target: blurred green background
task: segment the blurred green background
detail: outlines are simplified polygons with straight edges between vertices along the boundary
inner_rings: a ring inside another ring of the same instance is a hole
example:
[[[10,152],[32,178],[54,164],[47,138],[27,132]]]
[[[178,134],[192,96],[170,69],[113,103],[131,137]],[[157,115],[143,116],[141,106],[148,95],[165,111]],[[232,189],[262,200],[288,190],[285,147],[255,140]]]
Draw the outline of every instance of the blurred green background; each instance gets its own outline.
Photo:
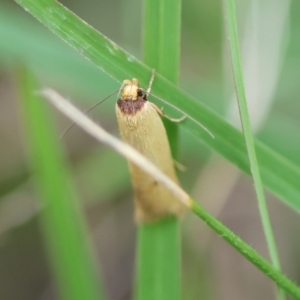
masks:
[[[0,299],[58,299],[54,287],[38,220],[40,209],[28,165],[22,132],[15,79],[18,66],[27,65],[34,70],[41,85],[53,87],[84,109],[118,88],[119,84],[71,49],[11,1],[0,1],[0,236]],[[246,87],[252,121],[257,138],[286,157],[294,164],[300,166],[300,87],[300,5],[298,1],[278,0],[250,1],[240,0],[237,4],[241,45]],[[98,256],[98,267],[101,272],[108,299],[131,299],[133,294],[135,250],[135,226],[132,219],[132,192],[126,161],[107,148],[100,145],[75,126],[63,140],[78,192],[86,210],[90,233]],[[182,5],[181,77],[180,84],[184,89],[228,120],[239,126],[230,64],[224,31],[221,2],[185,0]],[[263,255],[267,254],[251,179],[240,172],[233,166],[183,132],[180,137],[180,150],[179,161],[188,170],[179,174],[183,187],[211,212]],[[200,221],[190,215],[183,221],[183,299],[274,299],[273,284]],[[141,59],[143,6],[141,1],[61,1],[65,6],[135,56]],[[300,282],[298,229],[300,224],[299,216],[271,195],[267,194],[269,207],[284,272],[296,281]],[[92,116],[111,132],[118,135],[114,110],[115,96],[93,111]],[[51,114],[57,119],[57,132],[61,134],[70,122],[53,110]]]

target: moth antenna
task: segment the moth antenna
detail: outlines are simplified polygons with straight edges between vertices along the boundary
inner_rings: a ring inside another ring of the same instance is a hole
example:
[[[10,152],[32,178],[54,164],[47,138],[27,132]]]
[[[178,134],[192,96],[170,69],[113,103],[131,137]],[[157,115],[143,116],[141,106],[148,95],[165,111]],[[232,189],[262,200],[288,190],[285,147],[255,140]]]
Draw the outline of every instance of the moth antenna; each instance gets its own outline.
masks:
[[[197,124],[213,138],[215,138],[213,134],[203,125],[199,122],[190,116],[185,114],[186,113],[174,105],[170,103],[169,103],[161,98],[153,94],[150,95],[164,103],[180,112],[185,116],[191,120],[195,123]]]
[[[99,105],[112,96],[118,92],[120,92],[120,89],[118,89],[107,96],[99,102],[95,104],[89,108],[87,110],[82,113],[87,114],[93,109]],[[76,123],[74,122],[72,123],[66,128],[62,134],[61,133],[60,139],[64,139],[63,138]]]

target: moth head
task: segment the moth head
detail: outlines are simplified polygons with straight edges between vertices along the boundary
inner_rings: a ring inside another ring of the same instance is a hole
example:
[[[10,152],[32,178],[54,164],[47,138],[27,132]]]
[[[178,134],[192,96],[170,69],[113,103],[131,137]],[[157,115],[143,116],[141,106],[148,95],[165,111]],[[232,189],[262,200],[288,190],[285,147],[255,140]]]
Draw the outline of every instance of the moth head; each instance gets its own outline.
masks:
[[[142,92],[140,88],[139,87],[139,83],[137,79],[133,78],[132,80],[125,80],[123,81],[123,85],[121,99],[126,101],[130,100],[133,101],[137,100],[141,93]]]

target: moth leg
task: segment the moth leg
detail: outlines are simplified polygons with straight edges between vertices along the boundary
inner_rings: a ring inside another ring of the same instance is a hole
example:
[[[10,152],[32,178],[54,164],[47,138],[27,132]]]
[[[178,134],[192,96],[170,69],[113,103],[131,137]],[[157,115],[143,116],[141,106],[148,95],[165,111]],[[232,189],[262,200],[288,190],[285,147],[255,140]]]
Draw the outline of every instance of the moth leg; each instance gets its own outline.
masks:
[[[185,115],[179,118],[172,118],[165,114],[164,113],[162,109],[161,109],[153,103],[151,102],[149,102],[157,112],[160,116],[164,117],[169,120],[173,122],[177,122],[178,123],[184,120],[187,116]]]
[[[155,76],[155,69],[152,69],[152,72],[148,87],[145,93],[146,98],[146,100],[149,95],[151,90],[151,89]]]
[[[182,172],[186,172],[187,169],[188,168],[173,158],[173,162],[175,167]]]

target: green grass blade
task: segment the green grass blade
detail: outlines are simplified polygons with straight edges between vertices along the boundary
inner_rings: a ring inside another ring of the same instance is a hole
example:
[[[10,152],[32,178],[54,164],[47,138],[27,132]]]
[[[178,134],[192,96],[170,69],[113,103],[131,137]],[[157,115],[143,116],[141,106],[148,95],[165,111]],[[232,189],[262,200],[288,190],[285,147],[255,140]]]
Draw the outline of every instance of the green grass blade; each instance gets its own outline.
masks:
[[[257,160],[249,115],[247,105],[246,96],[243,79],[242,68],[239,51],[236,17],[235,4],[234,0],[225,0],[224,3],[228,38],[233,70],[239,109],[240,116],[245,139],[246,146],[248,154],[251,172],[257,197],[258,205],[265,235],[271,260],[276,269],[280,270],[281,268],[276,244],[267,206]],[[278,299],[286,299],[283,290],[278,289]]]
[[[61,299],[72,300],[98,300],[103,298],[100,281],[95,268],[95,262],[88,242],[87,233],[79,208],[79,204],[69,180],[69,174],[63,160],[62,153],[57,136],[54,132],[49,114],[47,103],[36,95],[37,87],[32,76],[24,70],[20,70],[19,77],[19,84],[22,103],[22,112],[24,121],[25,135],[26,136],[33,170],[36,176],[36,182],[43,208],[41,217],[47,249],[49,253],[53,270],[58,287]]]
[[[125,78],[135,77],[139,78],[141,85],[146,87],[150,78],[151,70],[143,64],[117,46],[55,1],[51,0],[36,1],[32,0],[17,0],[18,3],[56,34],[111,76],[120,82]],[[221,118],[158,74],[157,74],[152,90],[155,94],[181,110],[202,124],[212,132],[215,137],[214,140],[196,124],[189,120],[183,121],[180,125],[195,137],[201,140],[245,172],[250,174],[250,170],[243,137],[241,133]],[[257,141],[255,145],[263,182],[266,187],[295,210],[300,211],[300,168],[292,164],[286,159],[262,143]],[[175,111],[165,107],[166,114]]]
[[[295,284],[289,279],[279,270],[273,267],[270,263],[251,247],[224,225],[219,221],[202,208],[199,204],[192,200],[191,203],[191,208],[194,213],[198,216],[210,227],[216,232],[233,247],[242,255],[251,262],[267,276],[275,282],[279,286],[296,299],[300,299],[300,287]]]
[[[180,250],[181,246],[180,239],[180,234],[179,221],[174,218],[164,220],[144,226],[140,226],[138,232],[138,274],[137,281],[138,279],[137,300],[150,300],[155,299],[159,300],[164,299],[180,299],[181,292],[180,289],[180,270]]]
[[[145,9],[144,26],[144,43],[143,47],[144,59],[145,64],[153,68],[171,82],[177,85],[179,80],[180,55],[181,13],[181,0],[165,0],[161,1],[157,0],[145,0],[144,11]],[[172,153],[174,158],[177,159],[178,139],[178,128],[177,124],[173,123],[166,119],[163,119],[168,135]]]
[[[138,265],[137,276],[138,280],[137,295],[137,299],[141,300],[152,299],[162,300],[167,299],[180,299],[181,291],[181,275],[181,249],[180,228],[178,218],[168,218],[157,223],[153,224],[140,225],[138,233]],[[144,0],[144,9],[144,62],[176,84],[179,76],[180,17],[180,9],[181,5],[180,0]],[[177,126],[169,122],[164,122],[168,135],[173,155],[176,156],[177,144]]]
[[[155,68],[157,72],[161,74],[173,83],[177,84],[179,79],[180,55],[180,41],[181,9],[181,1],[177,0],[165,0],[161,1],[157,0],[152,1],[148,0],[144,0],[144,7],[145,12],[144,23],[144,47],[143,45],[144,62],[149,66]]]

